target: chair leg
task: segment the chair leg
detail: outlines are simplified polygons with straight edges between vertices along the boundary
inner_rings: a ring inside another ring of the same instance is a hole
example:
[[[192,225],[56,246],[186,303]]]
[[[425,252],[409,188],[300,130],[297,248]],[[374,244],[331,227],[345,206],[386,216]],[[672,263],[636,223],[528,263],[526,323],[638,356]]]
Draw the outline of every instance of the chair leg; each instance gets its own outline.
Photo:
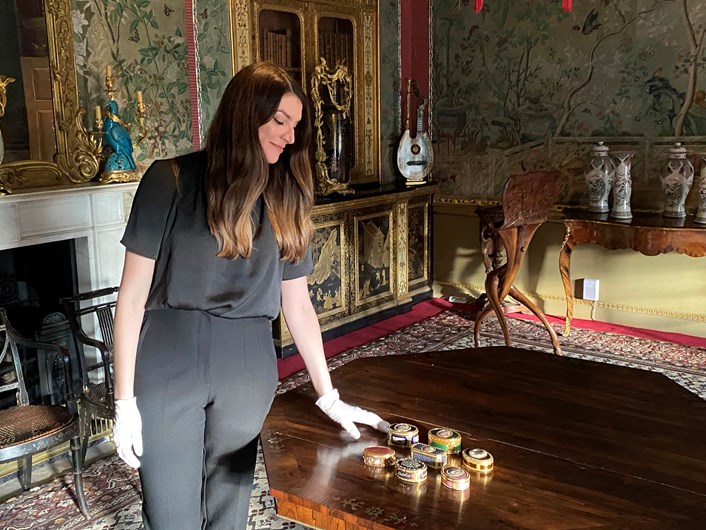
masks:
[[[81,465],[84,467],[90,433],[90,415],[87,411],[85,406],[80,406],[79,422],[80,430],[80,436],[81,442],[80,449]]]
[[[479,332],[481,323],[488,315],[491,311],[495,311],[503,332],[505,343],[508,347],[512,345],[506,319],[502,307],[500,296],[500,291],[502,283],[506,280],[505,274],[507,267],[504,265],[487,273],[485,284],[486,294],[489,304],[486,305],[475,321],[474,330],[474,343],[477,348],[479,345]]]
[[[479,346],[479,332],[481,323],[490,313],[493,309],[491,305],[487,304],[479,314],[476,319],[474,325],[474,344],[477,349]]]
[[[556,333],[544,314],[537,306],[520,291],[513,286],[511,286],[510,292],[511,296],[519,301],[533,312],[541,321],[549,333],[554,351],[555,354],[559,355],[563,355]]]
[[[85,498],[83,484],[83,460],[81,454],[81,441],[79,437],[75,437],[71,439],[70,444],[72,456],[74,481],[74,487],[80,510],[86,519],[90,519],[90,514],[87,502]]]
[[[32,479],[32,456],[30,455],[20,460],[19,465],[19,477],[20,483],[24,491],[27,491],[31,487]]]

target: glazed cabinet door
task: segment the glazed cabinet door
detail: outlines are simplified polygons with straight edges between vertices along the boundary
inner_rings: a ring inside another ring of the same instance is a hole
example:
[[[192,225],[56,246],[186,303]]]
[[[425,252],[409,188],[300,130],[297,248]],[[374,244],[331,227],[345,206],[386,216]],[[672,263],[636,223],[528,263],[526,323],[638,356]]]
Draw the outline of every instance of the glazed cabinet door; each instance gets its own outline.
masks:
[[[306,58],[306,47],[307,39],[305,22],[306,8],[305,4],[297,2],[280,2],[276,3],[255,3],[254,16],[256,22],[255,41],[255,59],[270,61],[284,68],[306,90],[307,79]]]

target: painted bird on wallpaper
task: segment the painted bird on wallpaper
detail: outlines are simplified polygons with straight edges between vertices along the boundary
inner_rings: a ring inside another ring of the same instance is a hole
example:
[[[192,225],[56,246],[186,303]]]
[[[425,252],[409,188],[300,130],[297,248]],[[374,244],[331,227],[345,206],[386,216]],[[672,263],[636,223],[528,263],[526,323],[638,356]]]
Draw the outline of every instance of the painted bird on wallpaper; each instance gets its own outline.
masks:
[[[112,171],[135,170],[136,166],[133,156],[133,147],[131,138],[128,130],[118,116],[118,104],[113,99],[106,104],[108,115],[103,126],[104,140],[113,151],[108,157],[106,164],[106,171]]]
[[[591,9],[584,22],[582,26],[575,25],[571,28],[578,31],[581,31],[582,34],[587,35],[591,33],[602,25],[597,21],[598,17],[598,13],[595,9]]]

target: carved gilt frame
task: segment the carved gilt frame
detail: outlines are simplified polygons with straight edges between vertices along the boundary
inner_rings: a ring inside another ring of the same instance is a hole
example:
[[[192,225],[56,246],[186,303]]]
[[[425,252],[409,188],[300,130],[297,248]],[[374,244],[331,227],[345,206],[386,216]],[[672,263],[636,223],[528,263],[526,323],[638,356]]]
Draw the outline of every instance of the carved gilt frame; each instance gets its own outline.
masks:
[[[52,90],[54,125],[57,151],[54,162],[30,160],[15,161],[0,164],[0,194],[9,193],[14,189],[37,187],[74,183],[84,183],[95,177],[98,171],[101,146],[84,127],[83,120],[86,110],[80,107],[77,83],[71,12],[71,0],[44,0]]]

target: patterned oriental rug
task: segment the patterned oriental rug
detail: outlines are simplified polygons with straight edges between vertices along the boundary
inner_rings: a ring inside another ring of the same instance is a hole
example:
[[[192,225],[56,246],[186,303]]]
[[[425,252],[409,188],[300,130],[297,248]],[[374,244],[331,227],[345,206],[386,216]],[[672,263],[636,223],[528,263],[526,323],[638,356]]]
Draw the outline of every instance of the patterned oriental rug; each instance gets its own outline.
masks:
[[[141,530],[139,481],[137,475],[113,455],[90,465],[85,472],[85,489],[92,515],[90,521],[85,521],[80,514],[74,500],[71,475],[66,475],[11,499],[0,505],[0,530],[108,530]],[[561,347],[568,356],[662,372],[706,400],[706,347],[687,345],[602,331],[574,328],[569,338],[560,336]],[[400,355],[435,350],[473,348],[473,319],[476,313],[469,309],[446,309],[441,312],[329,359],[329,366],[333,370],[354,359],[387,355]],[[266,476],[260,453],[251,502],[248,529],[299,530],[308,528],[276,517],[273,498],[269,496]],[[508,322],[516,346],[552,352],[547,333],[541,324],[530,320],[511,318]],[[481,346],[503,344],[501,329],[496,319],[490,317],[482,324]],[[308,376],[300,372],[279,383],[278,394],[308,382]],[[555,324],[557,333],[561,332],[561,324]]]

